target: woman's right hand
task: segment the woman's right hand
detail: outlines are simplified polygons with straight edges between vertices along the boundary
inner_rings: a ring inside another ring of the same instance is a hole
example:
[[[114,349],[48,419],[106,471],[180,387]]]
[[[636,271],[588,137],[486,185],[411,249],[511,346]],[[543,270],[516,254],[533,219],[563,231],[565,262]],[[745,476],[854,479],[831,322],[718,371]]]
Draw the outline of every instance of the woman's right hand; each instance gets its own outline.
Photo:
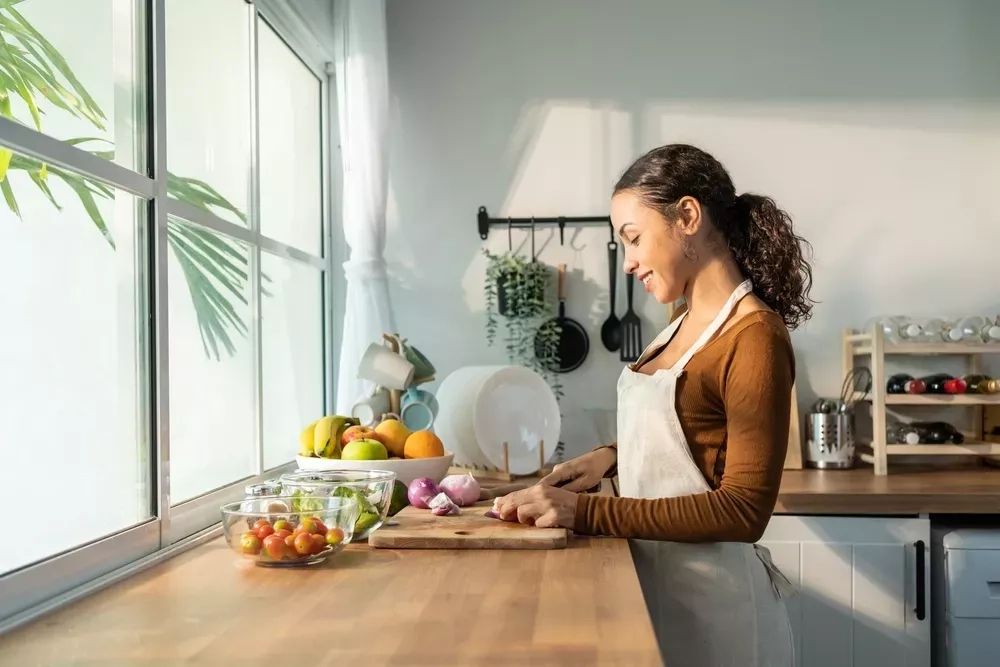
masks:
[[[557,486],[569,491],[580,493],[599,485],[605,474],[615,463],[617,459],[617,450],[612,447],[602,447],[563,463],[555,465],[552,472],[541,479],[538,484],[552,486]]]

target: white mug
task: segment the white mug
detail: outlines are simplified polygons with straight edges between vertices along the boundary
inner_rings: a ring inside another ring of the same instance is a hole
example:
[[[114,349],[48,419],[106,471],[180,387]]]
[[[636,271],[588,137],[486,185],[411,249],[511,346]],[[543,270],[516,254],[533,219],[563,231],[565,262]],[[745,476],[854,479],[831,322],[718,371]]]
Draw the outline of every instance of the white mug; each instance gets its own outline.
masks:
[[[357,374],[358,378],[368,380],[388,389],[405,390],[412,381],[415,370],[414,365],[404,357],[377,343],[372,343],[365,352],[360,362]]]
[[[368,426],[372,426],[381,421],[383,415],[389,411],[390,405],[390,399],[388,390],[379,386],[375,386],[371,392],[353,405],[351,409],[351,416],[358,419],[361,425]]]

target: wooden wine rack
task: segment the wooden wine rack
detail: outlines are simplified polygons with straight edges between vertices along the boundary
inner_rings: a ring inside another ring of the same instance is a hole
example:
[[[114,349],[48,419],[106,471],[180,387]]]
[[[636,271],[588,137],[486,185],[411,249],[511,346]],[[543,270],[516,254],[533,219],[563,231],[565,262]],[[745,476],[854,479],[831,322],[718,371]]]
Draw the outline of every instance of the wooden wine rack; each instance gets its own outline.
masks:
[[[1000,354],[1000,343],[961,342],[957,343],[895,343],[887,341],[881,327],[876,324],[871,331],[845,330],[843,334],[843,368],[845,377],[854,367],[859,358],[869,357],[872,380],[871,397],[864,398],[872,403],[872,443],[859,445],[861,460],[872,464],[876,475],[883,476],[888,474],[888,456],[943,456],[970,455],[1000,458],[1000,442],[987,442],[984,432],[983,408],[987,406],[1000,406],[1000,395],[966,394],[957,395],[939,394],[887,394],[885,358],[891,355],[940,356],[946,355],[964,357],[966,368],[964,374],[982,373],[981,357],[985,354]],[[962,444],[916,445],[887,443],[886,425],[886,405],[927,406],[960,406],[972,410],[974,428],[973,432],[963,432],[966,441]]]

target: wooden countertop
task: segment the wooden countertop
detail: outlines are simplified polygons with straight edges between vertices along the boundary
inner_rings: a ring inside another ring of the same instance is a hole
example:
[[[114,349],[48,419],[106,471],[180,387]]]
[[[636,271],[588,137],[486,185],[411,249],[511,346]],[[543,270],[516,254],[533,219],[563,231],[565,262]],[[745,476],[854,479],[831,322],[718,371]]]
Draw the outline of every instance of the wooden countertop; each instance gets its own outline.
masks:
[[[949,469],[909,466],[890,469],[887,476],[874,476],[871,466],[845,470],[785,470],[775,512],[789,514],[981,514],[1000,513],[1000,469],[988,467]]]
[[[659,654],[626,540],[576,537],[567,549],[540,551],[492,551],[384,550],[353,544],[332,559],[310,568],[272,569],[241,561],[219,537],[1,638],[0,665],[136,664],[237,665],[438,665],[661,665]]]

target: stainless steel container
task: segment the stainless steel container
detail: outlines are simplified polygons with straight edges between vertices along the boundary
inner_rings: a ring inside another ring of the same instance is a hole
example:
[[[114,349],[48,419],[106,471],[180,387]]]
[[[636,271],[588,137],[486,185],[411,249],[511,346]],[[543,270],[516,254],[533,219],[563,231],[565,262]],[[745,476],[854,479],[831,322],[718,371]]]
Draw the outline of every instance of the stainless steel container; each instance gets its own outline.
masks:
[[[854,429],[854,414],[852,409],[833,412],[813,412],[807,415],[806,422],[807,440],[805,450],[804,464],[808,467],[826,469],[841,469],[853,467],[855,450]]]

